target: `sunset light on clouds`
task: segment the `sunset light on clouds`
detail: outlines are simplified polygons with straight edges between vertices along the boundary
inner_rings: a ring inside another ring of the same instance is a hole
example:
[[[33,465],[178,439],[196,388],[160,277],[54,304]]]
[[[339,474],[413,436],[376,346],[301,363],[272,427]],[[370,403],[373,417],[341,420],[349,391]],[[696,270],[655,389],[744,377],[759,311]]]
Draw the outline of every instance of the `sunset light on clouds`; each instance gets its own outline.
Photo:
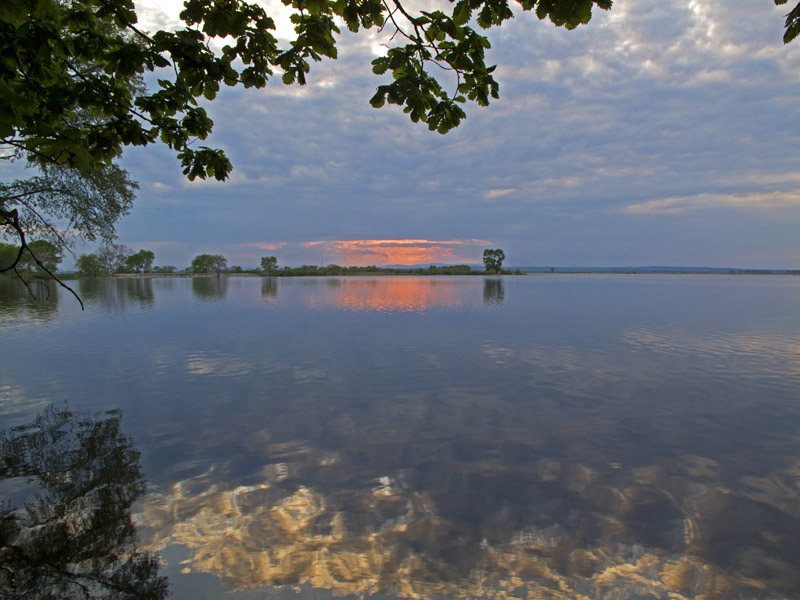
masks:
[[[246,244],[246,246],[255,248],[263,250],[273,251],[278,250],[287,244],[280,242],[278,243],[250,243]]]
[[[318,249],[335,264],[359,266],[400,264],[401,265],[411,265],[435,263],[480,263],[482,249],[490,242],[483,240],[451,240],[443,241],[416,239],[396,240],[369,240],[345,240],[305,242],[304,246]]]

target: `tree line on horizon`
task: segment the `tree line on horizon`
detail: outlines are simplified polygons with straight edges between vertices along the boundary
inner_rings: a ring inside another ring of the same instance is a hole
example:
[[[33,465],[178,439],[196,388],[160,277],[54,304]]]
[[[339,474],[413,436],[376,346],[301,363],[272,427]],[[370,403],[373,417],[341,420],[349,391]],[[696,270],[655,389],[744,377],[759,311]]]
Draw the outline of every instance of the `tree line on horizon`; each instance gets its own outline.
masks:
[[[173,266],[153,266],[155,255],[151,250],[141,249],[135,252],[124,245],[110,243],[100,246],[95,253],[83,254],[76,259],[77,273],[86,276],[104,276],[122,273],[172,273],[178,270]],[[0,243],[0,267],[16,262],[16,270],[21,274],[37,277],[49,276],[48,272],[55,273],[63,259],[63,252],[62,248],[46,240],[35,240],[27,243],[25,248],[12,244]],[[21,259],[15,259],[21,252]],[[33,249],[33,255],[29,249]]]
[[[102,245],[93,253],[81,254],[76,260],[76,269],[78,276],[97,277],[121,274],[197,274],[248,273],[271,276],[305,276],[342,275],[362,273],[405,274],[434,274],[461,275],[482,273],[465,264],[456,265],[420,267],[408,269],[370,266],[342,266],[333,263],[326,266],[304,265],[297,267],[285,266],[279,270],[277,256],[263,256],[260,261],[260,267],[245,269],[238,265],[228,266],[228,259],[220,254],[200,254],[194,257],[189,267],[181,270],[172,265],[154,266],[155,255],[153,251],[144,249],[134,251],[125,245],[108,242]],[[55,272],[63,259],[63,248],[49,241],[41,239],[28,242],[25,247],[0,242],[0,269],[8,264],[16,264],[16,271],[35,277],[44,277]],[[484,273],[504,273],[502,266],[505,256],[502,249],[485,249],[483,253]]]
[[[228,259],[220,254],[199,254],[192,261],[190,266],[182,270],[172,265],[154,266],[155,254],[151,250],[141,249],[135,252],[123,244],[108,243],[101,245],[95,253],[81,254],[76,260],[77,275],[83,277],[98,277],[122,274],[233,274],[248,273],[271,276],[316,276],[373,273],[389,274],[450,275],[461,275],[491,273],[504,273],[501,266],[505,256],[501,249],[485,249],[483,259],[485,271],[474,270],[467,264],[410,268],[391,268],[374,265],[364,266],[341,266],[333,263],[326,266],[304,265],[297,267],[279,267],[276,256],[263,256],[260,261],[260,267],[245,269],[238,265],[228,266]],[[47,271],[55,272],[64,258],[61,248],[45,240],[36,240],[28,243],[36,254],[37,262],[26,247],[22,249],[22,257],[17,263],[18,271],[29,276],[43,277],[48,273],[38,264],[42,262]],[[0,247],[0,267],[12,263],[20,252],[20,246],[2,243]]]

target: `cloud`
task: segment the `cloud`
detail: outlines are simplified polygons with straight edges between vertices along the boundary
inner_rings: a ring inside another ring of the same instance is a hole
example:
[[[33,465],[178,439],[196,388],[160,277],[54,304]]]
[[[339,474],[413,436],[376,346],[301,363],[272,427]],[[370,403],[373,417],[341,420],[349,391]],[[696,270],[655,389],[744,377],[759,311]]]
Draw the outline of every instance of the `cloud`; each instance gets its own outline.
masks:
[[[502,188],[500,189],[493,189],[485,191],[485,196],[490,199],[498,198],[512,194],[517,190],[514,188]]]
[[[765,210],[790,207],[800,207],[800,189],[793,192],[782,192],[739,194],[700,194],[692,196],[659,199],[628,205],[622,211],[629,214],[676,214],[699,210],[723,207],[743,208],[753,210]]]
[[[260,242],[253,243],[247,243],[243,246],[257,248],[265,250],[277,250],[285,246],[287,244],[283,242],[272,243]]]
[[[134,245],[139,246],[143,246],[147,249],[159,249],[164,250],[178,248],[181,244],[171,241],[139,241],[137,242],[133,242]]]
[[[183,24],[179,17],[180,12],[183,10],[183,0],[160,0],[157,2],[139,1],[135,2],[135,7],[139,26],[143,31],[152,33],[160,29],[173,30],[180,28]]]

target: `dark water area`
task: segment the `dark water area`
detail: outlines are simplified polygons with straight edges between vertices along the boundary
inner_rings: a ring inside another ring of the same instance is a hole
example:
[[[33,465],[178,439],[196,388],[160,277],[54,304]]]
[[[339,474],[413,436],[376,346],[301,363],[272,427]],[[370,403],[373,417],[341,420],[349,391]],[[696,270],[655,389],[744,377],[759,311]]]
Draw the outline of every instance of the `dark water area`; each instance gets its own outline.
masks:
[[[800,278],[787,276],[623,275],[540,275],[519,277],[183,278],[80,280],[73,283],[86,304],[85,313],[67,293],[51,289],[50,300],[32,300],[16,281],[0,281],[0,426],[3,432],[3,517],[15,527],[3,534],[0,558],[7,570],[23,569],[9,558],[9,548],[38,545],[46,532],[24,504],[37,494],[53,504],[67,530],[68,550],[86,538],[88,501],[111,502],[100,490],[115,490],[115,526],[127,554],[147,565],[159,554],[160,574],[141,569],[143,581],[158,593],[164,576],[176,598],[254,598],[368,596],[384,598],[720,599],[800,597]],[[54,472],[58,481],[89,480],[79,491],[49,492]],[[55,561],[87,570],[87,559],[67,552]],[[80,461],[114,465],[124,456],[123,467],[85,468]],[[54,467],[41,456],[71,456]],[[81,473],[127,473],[107,480]],[[99,428],[113,433],[92,441]]]

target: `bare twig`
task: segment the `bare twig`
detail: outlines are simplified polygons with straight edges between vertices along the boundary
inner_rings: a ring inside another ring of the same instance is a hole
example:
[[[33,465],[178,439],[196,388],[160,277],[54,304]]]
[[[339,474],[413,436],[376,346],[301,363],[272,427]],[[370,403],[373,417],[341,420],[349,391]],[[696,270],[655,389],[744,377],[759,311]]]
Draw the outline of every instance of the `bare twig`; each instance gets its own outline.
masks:
[[[6,202],[16,200],[23,198],[27,196],[38,194],[43,192],[48,191],[48,188],[39,188],[35,189],[10,196],[3,197],[3,201]],[[13,184],[8,187],[12,188],[16,186]]]
[[[47,163],[60,164],[52,156],[42,153],[37,150],[29,148],[22,142],[6,138],[0,139],[0,143],[9,145],[24,151],[37,157]]]
[[[20,203],[24,205],[26,209],[32,212],[43,224],[46,229],[50,231],[53,236],[57,239],[62,248],[68,249],[68,245],[61,234],[56,229],[54,226],[47,222],[47,220],[41,215],[28,203],[20,199]],[[66,190],[62,190],[62,194],[66,192]]]

